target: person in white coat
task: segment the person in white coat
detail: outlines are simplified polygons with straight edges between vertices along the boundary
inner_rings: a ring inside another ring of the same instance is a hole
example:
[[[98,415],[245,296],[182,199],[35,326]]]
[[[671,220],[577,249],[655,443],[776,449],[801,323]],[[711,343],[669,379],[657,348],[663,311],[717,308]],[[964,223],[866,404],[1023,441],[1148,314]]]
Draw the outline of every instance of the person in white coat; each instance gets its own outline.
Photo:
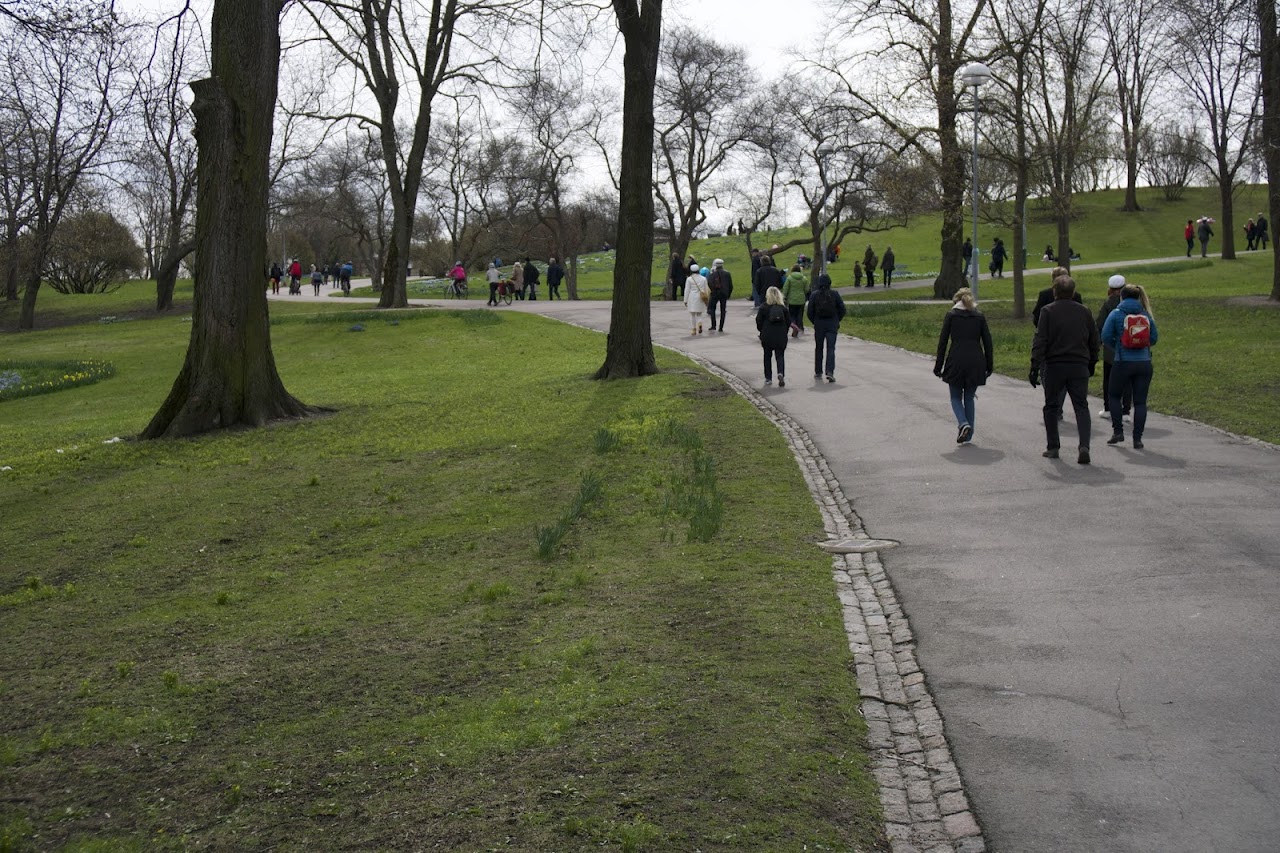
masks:
[[[699,269],[697,265],[693,263],[690,267],[690,273],[685,283],[684,300],[691,317],[691,335],[701,334],[703,330],[703,319],[710,293],[706,277]]]

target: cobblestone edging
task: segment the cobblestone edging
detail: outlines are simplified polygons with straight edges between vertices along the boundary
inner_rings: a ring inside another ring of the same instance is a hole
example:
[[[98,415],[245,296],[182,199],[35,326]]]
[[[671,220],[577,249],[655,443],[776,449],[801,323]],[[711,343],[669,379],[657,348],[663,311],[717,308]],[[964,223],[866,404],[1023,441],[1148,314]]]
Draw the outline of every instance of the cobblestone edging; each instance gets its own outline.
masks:
[[[987,848],[943,732],[943,723],[916,659],[914,638],[877,553],[835,555],[833,574],[862,697],[861,710],[867,725],[867,744],[880,793],[886,828],[894,853],[983,853]],[[829,539],[870,538],[829,467],[803,427],[755,391],[748,383],[689,352],[683,352],[759,408],[783,432],[820,510]]]

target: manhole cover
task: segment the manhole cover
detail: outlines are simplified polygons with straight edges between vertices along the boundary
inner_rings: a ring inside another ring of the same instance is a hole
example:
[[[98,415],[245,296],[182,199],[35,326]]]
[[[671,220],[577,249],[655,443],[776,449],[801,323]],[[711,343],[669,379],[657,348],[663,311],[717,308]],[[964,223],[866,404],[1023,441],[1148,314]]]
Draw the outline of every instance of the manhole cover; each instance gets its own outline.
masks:
[[[840,554],[849,553],[864,553],[897,547],[900,543],[894,540],[880,539],[863,539],[849,538],[851,539],[830,540],[819,544],[820,548],[830,553]]]

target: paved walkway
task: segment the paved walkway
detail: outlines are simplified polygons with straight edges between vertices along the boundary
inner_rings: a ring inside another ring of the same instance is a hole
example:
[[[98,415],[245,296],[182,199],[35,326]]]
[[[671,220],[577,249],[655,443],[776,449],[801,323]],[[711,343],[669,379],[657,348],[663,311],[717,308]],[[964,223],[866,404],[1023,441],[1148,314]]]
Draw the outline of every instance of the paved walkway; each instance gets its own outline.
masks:
[[[896,850],[981,850],[983,842],[955,819],[967,816],[945,776],[927,710],[935,703],[987,847],[997,851],[1275,851],[1280,832],[1280,455],[1275,447],[1155,413],[1148,420],[1144,451],[1104,444],[1110,428],[1095,419],[1092,466],[1043,459],[1042,395],[1024,382],[996,376],[979,395],[974,444],[958,447],[945,386],[931,375],[931,358],[844,336],[839,342],[836,384],[812,382],[812,339],[801,338],[788,349],[789,385],[762,390],[760,350],[747,304],[735,299],[725,335],[688,336],[682,305],[653,304],[654,342],[695,356],[743,383],[816,452],[816,470],[829,470],[837,500],[823,508],[830,525],[841,523],[840,494],[852,505],[845,523],[854,533],[902,541],[901,547],[869,558],[839,591],[847,613],[869,594],[882,595],[885,614],[864,620],[891,636],[891,648],[870,648],[872,659],[900,672],[905,697],[867,704],[873,748],[921,748],[923,760],[878,761],[903,769],[903,788],[884,792]],[[608,327],[609,303],[538,301],[499,310],[534,311],[598,330]],[[915,659],[927,677],[928,694],[911,668]],[[1152,401],[1160,400],[1159,349]],[[859,666],[862,690],[876,673]],[[1063,446],[1075,444],[1069,416]],[[856,336],[856,319],[842,329]]]

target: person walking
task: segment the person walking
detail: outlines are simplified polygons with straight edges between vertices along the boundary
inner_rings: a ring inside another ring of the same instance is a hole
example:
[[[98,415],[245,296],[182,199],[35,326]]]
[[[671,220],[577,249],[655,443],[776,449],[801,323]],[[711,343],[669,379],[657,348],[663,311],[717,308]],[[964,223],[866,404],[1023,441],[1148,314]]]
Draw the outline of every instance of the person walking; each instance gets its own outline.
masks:
[[[990,251],[991,261],[990,259],[989,269],[992,275],[996,277],[1003,277],[1003,266],[1008,254],[1001,238],[996,238]]]
[[[498,302],[497,297],[498,285],[501,275],[494,262],[489,262],[486,272],[486,278],[489,288],[489,297],[487,305],[492,306],[497,306]]]
[[[967,278],[972,274],[974,259],[974,248],[970,238],[966,238],[962,247],[962,251],[965,277]]]
[[[1207,217],[1202,217],[1197,225],[1196,234],[1200,243],[1201,255],[1202,258],[1207,257],[1207,246],[1210,238],[1215,235],[1211,227],[1212,220]]]
[[[855,261],[853,269],[854,282],[854,286],[861,289],[863,282],[863,271],[861,261]]]
[[[753,276],[753,293],[758,294],[760,301],[756,307],[766,304],[766,295],[769,287],[776,287],[781,291],[784,277],[781,271],[774,264],[771,254],[762,254],[760,260],[760,267]]]
[[[534,301],[537,299],[536,292],[536,287],[539,282],[540,277],[540,273],[537,267],[532,262],[530,257],[527,256],[524,261],[524,276],[523,281],[528,293],[528,301]]]
[[[816,290],[812,293],[808,303],[807,313],[814,332],[815,353],[814,358],[814,377],[817,381],[824,376],[828,383],[835,383],[835,352],[840,324],[846,315],[847,309],[840,294],[832,288],[832,279],[824,272],[818,277]]]
[[[1108,295],[1095,318],[1095,323],[1101,336],[1106,320],[1121,301],[1121,292],[1127,282],[1123,275],[1112,275],[1108,281]],[[1110,417],[1110,389],[1115,353],[1114,348],[1102,339],[1103,365],[1102,395],[1104,403],[1103,408],[1099,413],[1100,417]],[[1127,390],[1122,397],[1122,417],[1129,417],[1132,396],[1131,390]]]
[[[1186,257],[1191,257],[1196,232],[1194,221],[1188,218],[1184,233],[1184,237],[1186,241]]]
[[[880,264],[882,272],[882,280],[886,289],[890,287],[891,283],[892,274],[896,268],[896,261],[891,246],[887,246]]]
[[[278,263],[273,262],[270,271],[269,275],[271,283],[273,295],[278,295],[280,288],[280,282],[283,276],[283,272]]]
[[[520,300],[524,300],[525,296],[523,281],[524,281],[524,266],[518,261],[513,264],[513,266],[510,278],[512,290],[516,299]]]
[[[1069,276],[1060,276],[1053,282],[1054,301],[1042,310],[1032,346],[1029,380],[1034,389],[1043,375],[1045,401],[1043,411],[1047,442],[1043,457],[1059,459],[1060,442],[1059,421],[1065,398],[1070,396],[1076,419],[1079,442],[1077,462],[1082,465],[1090,464],[1090,440],[1091,424],[1087,398],[1089,378],[1094,374],[1099,353],[1099,334],[1092,315],[1083,305],[1073,300],[1076,288],[1074,280]]]
[[[993,372],[993,344],[987,320],[978,309],[970,287],[958,289],[954,297],[955,302],[944,318],[938,343],[933,373],[947,383],[950,390],[950,403],[958,425],[957,443],[968,443],[972,438],[976,424],[976,396],[978,387],[983,386]]]
[[[1261,212],[1255,217],[1256,247],[1262,250],[1266,250],[1268,238],[1268,221]]]
[[[703,320],[705,309],[710,297],[709,290],[706,279],[695,263],[690,268],[690,274],[686,279],[682,289],[685,304],[691,319],[691,335],[701,334],[703,330]]]
[[[753,247],[750,251],[750,259],[751,265],[750,272],[751,292],[751,297],[753,304],[753,309],[758,309],[765,301],[765,296],[764,292],[757,289],[757,273],[762,264],[762,254],[758,248]]]
[[[727,303],[732,294],[733,285],[731,274],[724,267],[724,260],[717,258],[713,261],[713,265],[708,280],[708,284],[710,292],[709,307],[710,327],[712,331],[719,331],[724,334],[724,323],[727,312]],[[717,305],[719,309],[719,325],[717,328]]]
[[[323,280],[323,274],[315,264],[311,265],[310,277],[313,287],[314,295],[319,296]]]
[[[684,289],[684,282],[687,277],[688,266],[682,261],[679,253],[673,253],[670,262],[668,272],[669,299],[683,299]]]
[[[546,271],[548,290],[548,299],[564,299],[559,290],[560,286],[565,276],[565,270],[556,257],[550,257]]]
[[[1101,337],[1103,342],[1115,351],[1115,362],[1111,383],[1108,387],[1111,421],[1113,433],[1107,444],[1118,444],[1124,441],[1123,421],[1121,416],[1122,398],[1126,392],[1131,393],[1133,410],[1133,447],[1140,450],[1144,447],[1143,438],[1147,413],[1147,398],[1153,374],[1151,348],[1158,340],[1157,329],[1145,291],[1139,286],[1127,284],[1121,290],[1121,300],[1105,321]]]
[[[773,363],[776,359],[778,383],[780,387],[785,387],[785,353],[788,343],[788,330],[790,326],[790,314],[785,305],[783,295],[779,288],[770,286],[765,293],[765,301],[756,312],[756,324],[763,351],[765,386],[772,385]]]
[[[1038,292],[1036,302],[1031,313],[1031,320],[1034,326],[1038,326],[1041,311],[1054,300],[1054,291],[1052,285]],[[1059,266],[1052,270],[1050,276],[1051,281],[1056,281],[1060,276],[1069,276],[1069,269]],[[1074,302],[1083,303],[1080,295],[1077,291],[1073,297]]]
[[[877,256],[871,246],[872,245],[868,245],[864,254],[863,261],[863,268],[866,279],[866,286],[872,289],[875,285],[875,271],[877,266],[878,260]]]
[[[791,333],[793,337],[804,332],[804,308],[808,293],[808,280],[798,263],[793,266],[782,287],[782,292],[791,317]]]
[[[1251,251],[1255,249],[1256,237],[1256,226],[1253,218],[1247,220],[1243,228],[1246,239],[1246,248]]]

